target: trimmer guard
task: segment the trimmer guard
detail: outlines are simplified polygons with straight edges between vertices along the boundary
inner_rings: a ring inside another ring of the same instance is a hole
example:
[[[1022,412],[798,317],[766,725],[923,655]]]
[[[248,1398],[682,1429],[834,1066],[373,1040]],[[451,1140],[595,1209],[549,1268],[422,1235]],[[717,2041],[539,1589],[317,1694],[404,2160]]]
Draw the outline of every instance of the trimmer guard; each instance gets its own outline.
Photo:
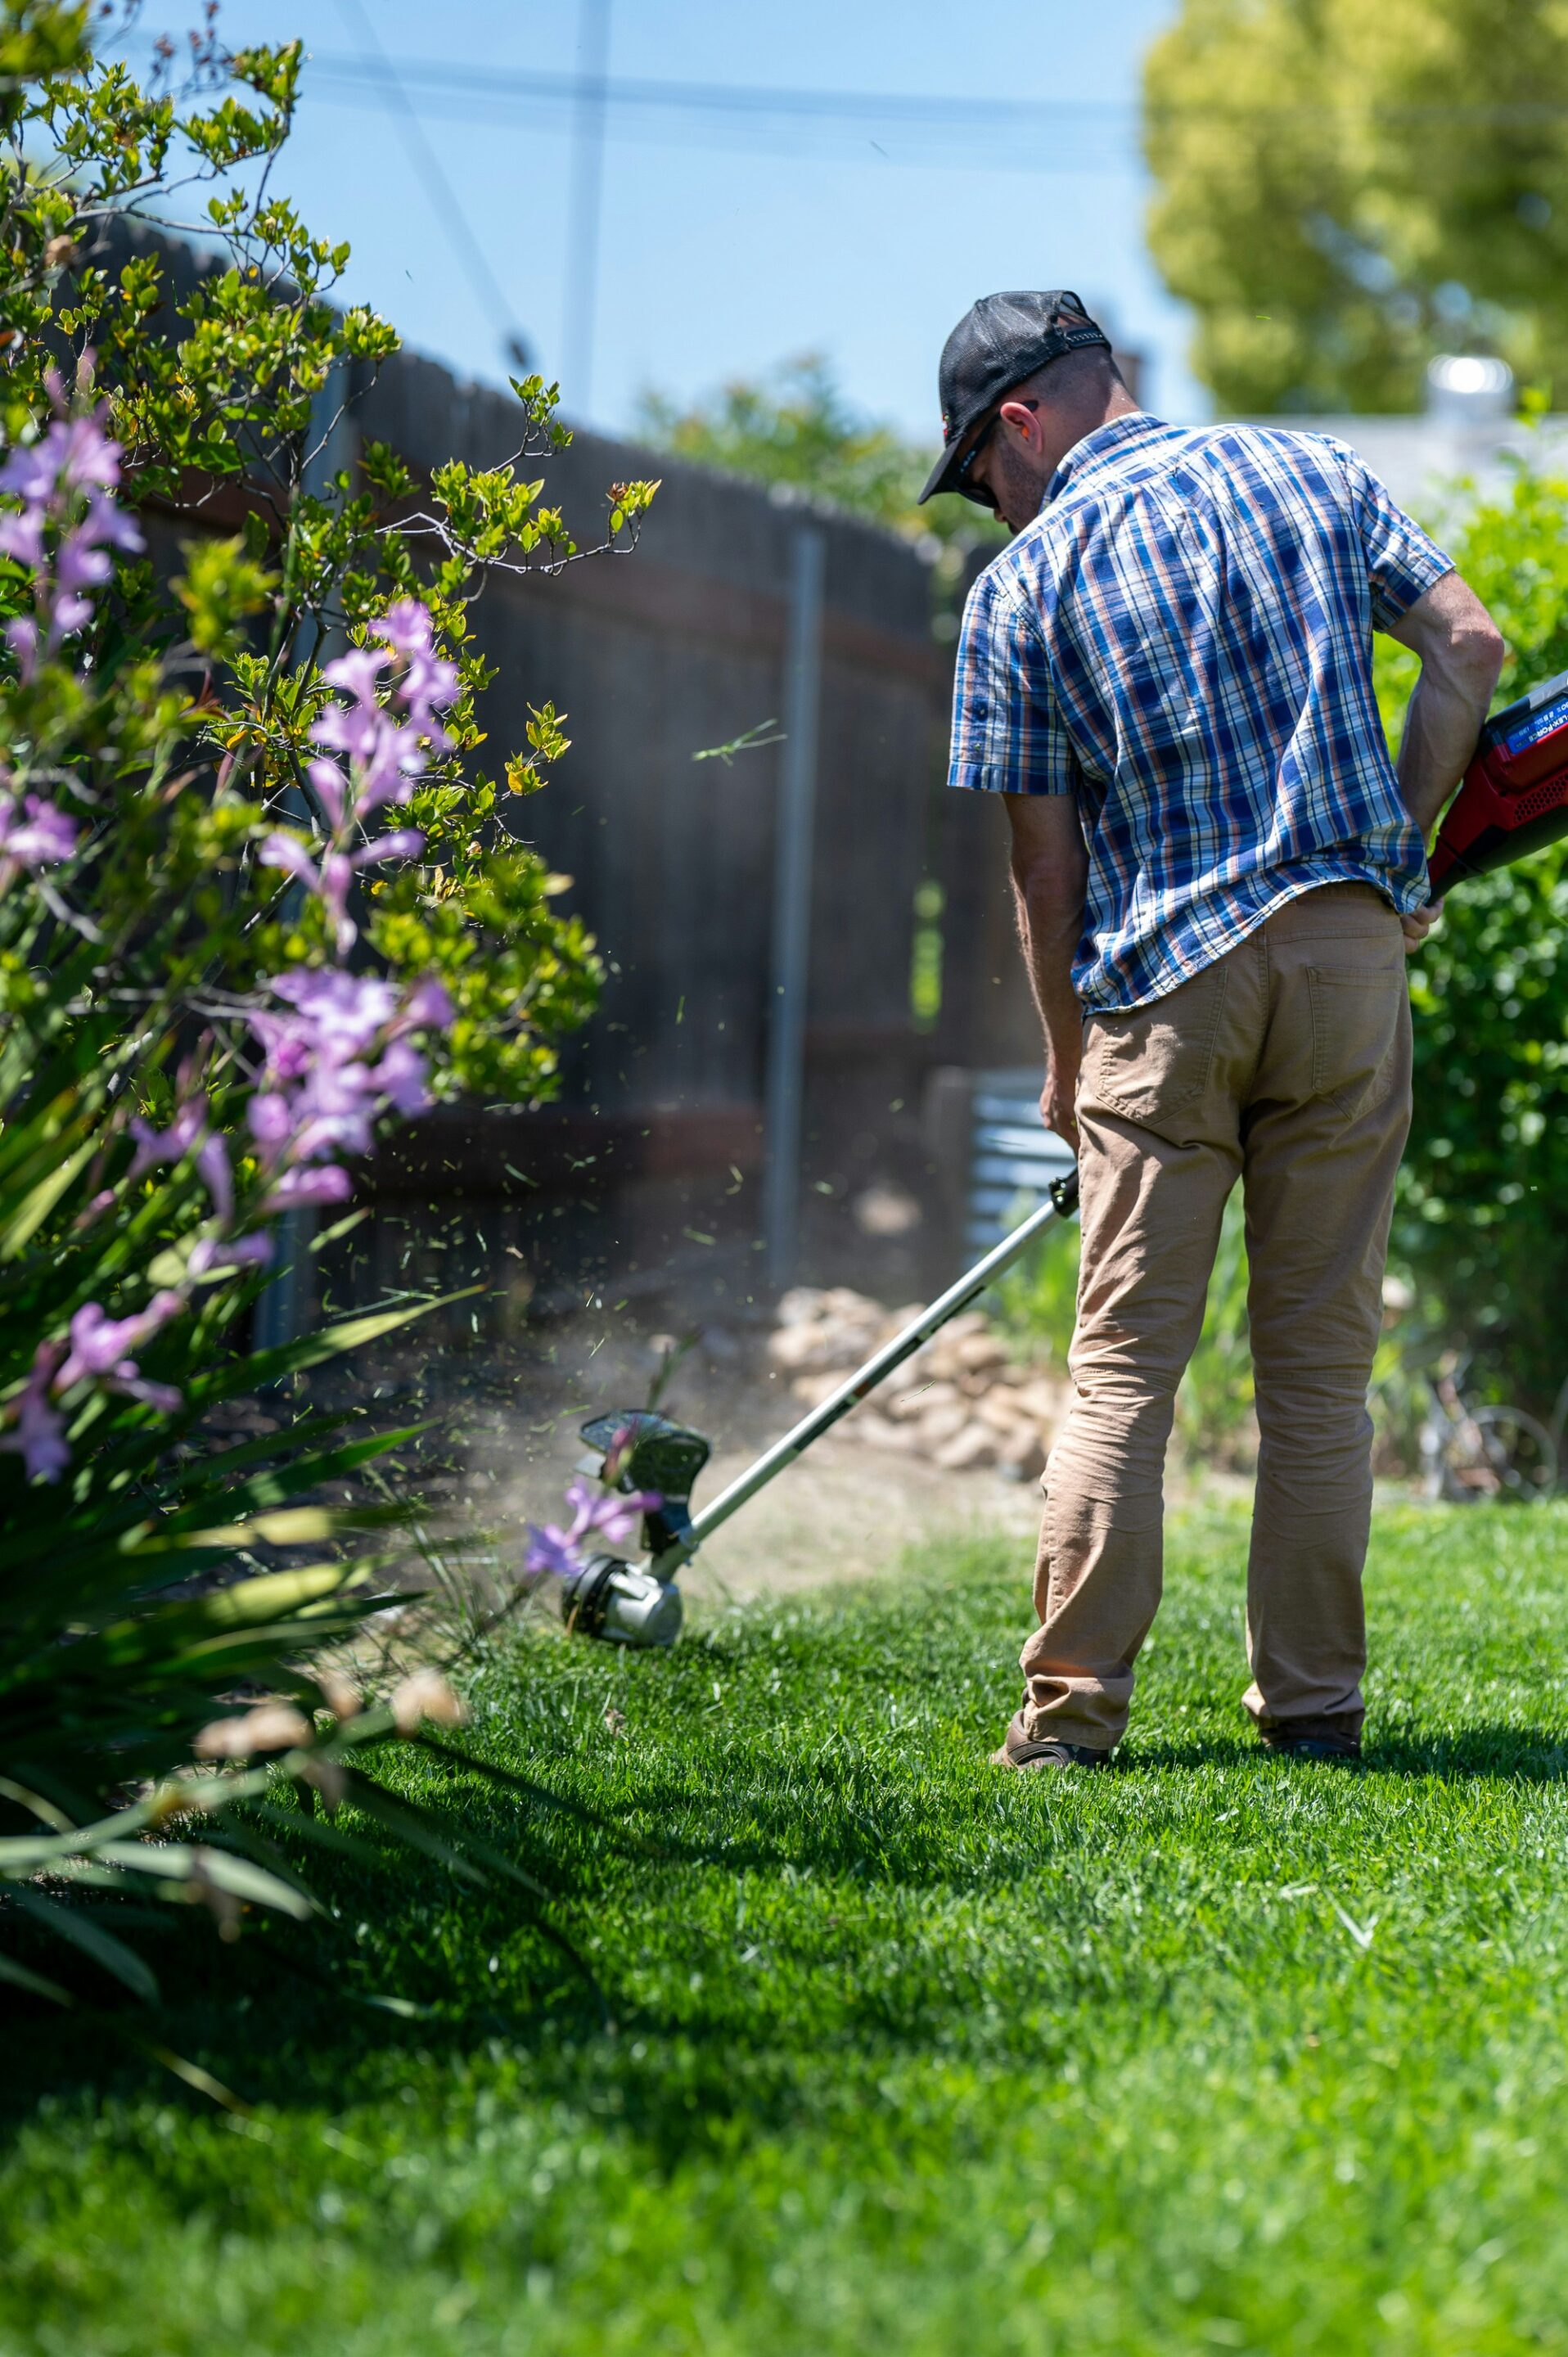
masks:
[[[1568,672],[1543,682],[1487,721],[1459,791],[1444,816],[1428,864],[1432,896],[1437,899],[1455,884],[1509,864],[1568,834]]]

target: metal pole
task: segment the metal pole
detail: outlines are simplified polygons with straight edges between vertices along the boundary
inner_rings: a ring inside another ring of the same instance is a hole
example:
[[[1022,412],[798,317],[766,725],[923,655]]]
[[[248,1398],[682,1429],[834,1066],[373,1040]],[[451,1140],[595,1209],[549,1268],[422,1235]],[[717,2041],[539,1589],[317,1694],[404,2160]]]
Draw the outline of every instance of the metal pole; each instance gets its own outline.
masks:
[[[578,48],[579,59],[568,221],[563,378],[566,413],[585,419],[591,414],[593,361],[596,314],[610,31],[611,0],[580,0]]]
[[[1073,1216],[1079,1205],[1077,1171],[1051,1184],[1048,1199],[949,1289],[742,1473],[691,1522],[679,1543],[660,1555],[650,1566],[659,1577],[672,1578],[706,1537],[873,1390],[897,1366],[914,1353],[944,1324],[976,1297],[1055,1221]]]
[[[780,1287],[791,1282],[797,1255],[805,1028],[809,984],[813,835],[821,670],[821,630],[826,542],[822,529],[805,525],[797,533],[793,548],[784,707],[785,742],[780,761],[776,851],[771,982],[766,1077],[763,1221],[768,1282]]]

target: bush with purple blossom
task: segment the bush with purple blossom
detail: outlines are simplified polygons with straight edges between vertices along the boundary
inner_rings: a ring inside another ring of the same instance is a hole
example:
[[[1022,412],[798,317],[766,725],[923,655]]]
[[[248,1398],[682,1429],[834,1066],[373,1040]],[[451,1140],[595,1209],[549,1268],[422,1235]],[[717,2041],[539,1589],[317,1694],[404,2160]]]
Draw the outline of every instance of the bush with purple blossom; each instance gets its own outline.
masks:
[[[0,1786],[36,1830],[0,1835],[0,1883],[29,1893],[37,1875],[201,1900],[232,1932],[242,1894],[301,1913],[299,1893],[253,1860],[209,1844],[145,1851],[173,1817],[223,1813],[233,1843],[278,1777],[376,1813],[378,1785],[349,1755],[458,1716],[447,1689],[421,1671],[379,1712],[349,1698],[328,1652],[390,1599],[371,1580],[360,1537],[397,1519],[353,1489],[361,1466],[405,1436],[352,1432],[329,1415],[290,1422],[293,1376],[418,1314],[406,1304],[257,1353],[243,1340],[286,1213],[344,1204],[379,1135],[459,1088],[532,1101],[550,1092],[557,1039],[592,1008],[597,964],[543,863],[502,818],[499,793],[531,791],[566,740],[547,704],[499,784],[476,767],[484,677],[467,618],[489,565],[547,572],[586,553],[515,468],[441,469],[424,512],[394,453],[368,444],[356,481],[313,468],[345,364],[371,371],[397,339],[371,312],[329,303],[348,252],[311,238],[270,179],[298,94],[300,44],[228,55],[209,17],[182,79],[162,49],[150,85],[93,60],[90,11],[32,0],[6,13],[5,128],[27,164],[0,196]],[[172,307],[158,254],[112,242],[118,216],[157,217],[172,186],[196,183],[231,259]],[[520,383],[519,457],[560,447],[553,387]],[[214,1414],[265,1384],[277,1430],[220,1447]],[[140,514],[153,501],[188,532],[175,580],[154,570]],[[626,551],[654,486],[614,486],[606,548]],[[151,1976],[100,1928],[92,1956],[142,1996]],[[208,509],[220,486],[244,519],[234,538],[215,537]],[[22,1974],[34,1994],[70,2002],[70,1989]]]

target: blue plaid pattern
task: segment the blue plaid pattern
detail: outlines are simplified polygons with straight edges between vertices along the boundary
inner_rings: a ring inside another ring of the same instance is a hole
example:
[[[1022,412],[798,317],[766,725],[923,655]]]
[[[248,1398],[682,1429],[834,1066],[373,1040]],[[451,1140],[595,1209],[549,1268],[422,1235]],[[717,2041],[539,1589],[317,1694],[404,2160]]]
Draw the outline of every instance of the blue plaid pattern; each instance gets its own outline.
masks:
[[[993,792],[1076,795],[1090,852],[1087,929],[1072,977],[1084,1005],[1107,1011],[1156,1000],[1236,945],[1287,899],[1326,882],[1367,881],[1405,912],[1427,897],[1423,838],[1403,808],[1370,683],[1371,630],[1395,622],[1452,565],[1346,445],[1326,436],[1239,425],[1187,432],[1139,413],[1098,428],[1072,449],[1051,482],[1043,512],[986,568],[969,595],[959,648],[950,784]]]

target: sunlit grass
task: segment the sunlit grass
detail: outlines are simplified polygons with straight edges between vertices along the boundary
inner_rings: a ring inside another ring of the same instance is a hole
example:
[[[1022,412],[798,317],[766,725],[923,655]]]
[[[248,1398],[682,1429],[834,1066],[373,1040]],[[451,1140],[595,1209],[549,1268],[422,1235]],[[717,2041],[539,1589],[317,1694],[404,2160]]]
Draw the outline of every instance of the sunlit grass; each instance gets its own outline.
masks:
[[[324,1937],[346,1985],[428,2009],[412,2022],[342,2000],[295,1932],[253,1932],[231,1953],[167,1943],[180,2043],[259,2102],[238,2129],[90,2042],[59,2047],[40,2015],[19,2043],[0,2220],[0,2348],[55,2352],[1481,2352],[1566,2349],[1563,2118],[1568,2062],[1568,1514],[1383,1512],[1372,1562],[1369,1763],[1361,1774],[1259,1758],[1240,1713],[1242,1523],[1231,1515],[1188,1516],[1172,1534],[1169,1584],[1121,1771],[1102,1778],[1005,1778],[983,1764],[1013,1704],[1026,1567],[1000,1545],[915,1564],[872,1593],[726,1614],[666,1660],[529,1640],[486,1668],[471,1739],[604,1822],[523,1803],[432,1766],[409,1772],[561,1890],[554,1917],[591,1963],[604,2004],[498,1891],[463,1892],[436,1867],[313,1868],[340,1912]]]

